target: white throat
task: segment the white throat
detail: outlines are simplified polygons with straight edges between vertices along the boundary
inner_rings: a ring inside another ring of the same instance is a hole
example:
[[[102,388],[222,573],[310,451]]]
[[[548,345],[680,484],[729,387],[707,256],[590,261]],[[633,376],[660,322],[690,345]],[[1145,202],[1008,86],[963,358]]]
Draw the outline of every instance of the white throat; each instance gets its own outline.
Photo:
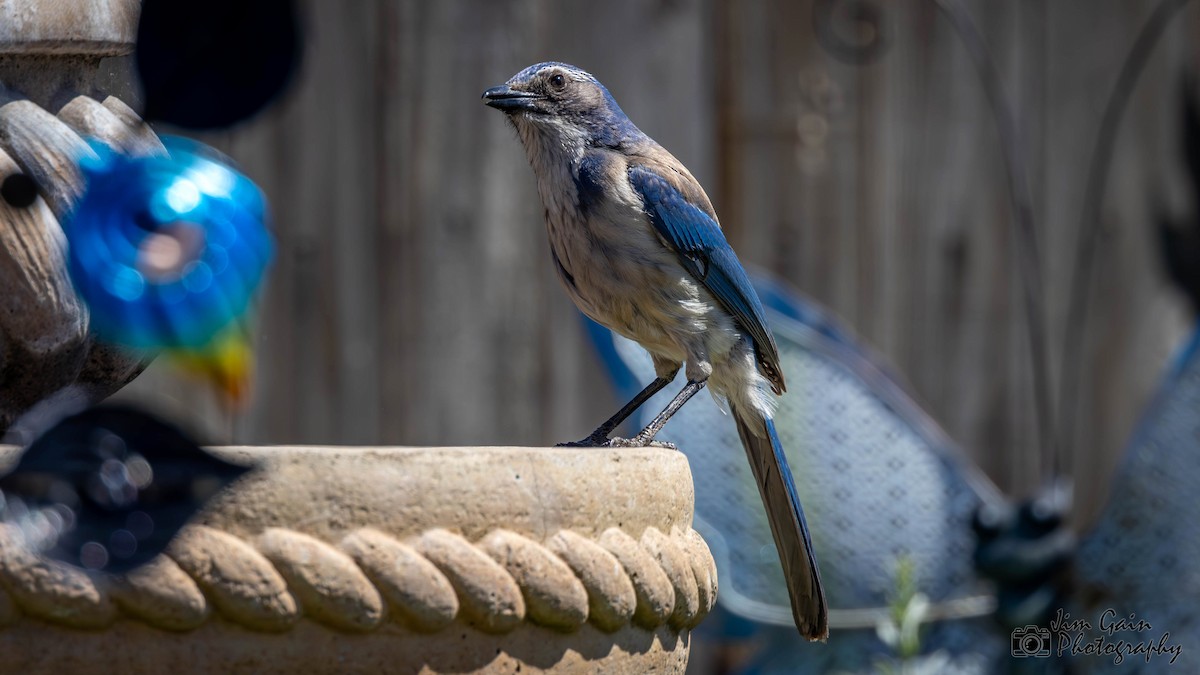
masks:
[[[543,117],[533,121],[527,115],[515,115],[511,119],[526,152],[537,181],[539,193],[548,212],[556,216],[562,215],[567,209],[573,209],[577,203],[574,171],[587,148],[587,137],[585,131],[554,118]]]

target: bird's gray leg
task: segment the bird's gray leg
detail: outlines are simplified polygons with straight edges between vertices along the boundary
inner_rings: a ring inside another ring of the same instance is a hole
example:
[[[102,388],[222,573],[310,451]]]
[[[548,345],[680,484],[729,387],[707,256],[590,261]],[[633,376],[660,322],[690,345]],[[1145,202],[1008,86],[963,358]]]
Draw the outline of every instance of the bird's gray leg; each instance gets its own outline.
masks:
[[[613,438],[608,442],[611,447],[644,447],[652,444],[674,448],[674,445],[667,443],[653,442],[654,437],[674,414],[692,397],[705,386],[706,381],[697,381],[689,380],[682,390],[675,397],[642,431],[632,438],[628,439]]]
[[[614,415],[602,424],[586,438],[577,442],[561,443],[558,447],[598,447],[606,445],[610,433],[631,415],[650,398],[661,390],[674,379],[675,371],[666,376],[659,376],[636,395]]]

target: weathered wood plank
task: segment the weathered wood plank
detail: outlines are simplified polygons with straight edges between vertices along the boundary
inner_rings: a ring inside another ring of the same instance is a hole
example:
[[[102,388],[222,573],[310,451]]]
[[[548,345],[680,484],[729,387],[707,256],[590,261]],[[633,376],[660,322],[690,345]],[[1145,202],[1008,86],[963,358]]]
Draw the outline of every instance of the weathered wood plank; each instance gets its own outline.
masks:
[[[518,144],[496,114],[478,103],[479,92],[535,60],[565,59],[596,72],[639,125],[685,162],[708,188],[742,260],[772,270],[839,313],[904,373],[918,397],[997,481],[1021,493],[1040,480],[1027,336],[999,137],[979,79],[956,34],[927,0],[879,3],[888,21],[889,50],[867,66],[838,62],[815,43],[811,0],[675,0],[598,3],[540,0],[326,3],[307,0],[309,49],[298,85],[278,108],[220,141],[273,198],[280,248],[262,309],[258,404],[231,427],[238,442],[545,443],[579,436],[608,414],[614,403],[570,305],[552,276],[534,185]],[[1181,302],[1160,278],[1148,219],[1159,176],[1177,172],[1175,98],[1180,67],[1196,60],[1200,10],[1189,8],[1156,52],[1126,116],[1102,213],[1104,230],[1087,339],[1081,346],[1086,370],[1080,429],[1065,453],[1079,474],[1079,496],[1092,506],[1183,325]],[[970,2],[968,6],[992,49],[1023,123],[1041,249],[1056,387],[1083,183],[1100,114],[1122,60],[1152,5],[1105,0]],[[231,424],[218,410],[204,407],[201,416],[218,428]]]

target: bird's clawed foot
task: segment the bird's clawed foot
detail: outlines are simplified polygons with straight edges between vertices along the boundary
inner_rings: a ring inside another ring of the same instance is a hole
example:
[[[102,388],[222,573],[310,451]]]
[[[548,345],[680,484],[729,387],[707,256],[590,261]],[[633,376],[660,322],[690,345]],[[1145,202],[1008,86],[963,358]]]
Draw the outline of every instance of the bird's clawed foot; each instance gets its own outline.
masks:
[[[607,437],[601,435],[592,434],[592,435],[579,441],[559,443],[554,447],[584,447],[591,448],[608,447],[609,441]]]
[[[608,440],[607,447],[635,448],[650,447],[656,447],[677,450],[679,449],[674,443],[643,438],[639,435],[629,439],[621,438],[613,438]]]
[[[616,437],[614,438],[592,435],[580,441],[561,443],[555,447],[617,448],[657,447],[678,450],[677,446],[671,443],[644,438],[640,435],[629,439]]]

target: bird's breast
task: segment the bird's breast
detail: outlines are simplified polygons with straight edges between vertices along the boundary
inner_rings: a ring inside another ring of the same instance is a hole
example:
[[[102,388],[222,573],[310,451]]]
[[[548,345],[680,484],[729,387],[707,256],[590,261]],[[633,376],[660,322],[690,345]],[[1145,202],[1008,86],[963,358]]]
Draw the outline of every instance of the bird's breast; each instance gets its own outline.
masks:
[[[684,350],[680,337],[702,333],[708,327],[712,305],[706,294],[680,264],[675,253],[662,244],[642,208],[641,201],[631,191],[610,190],[601,198],[589,198],[587,208],[581,208],[573,185],[555,191],[550,198],[543,197],[550,248],[558,275],[569,296],[584,313],[598,322],[660,353],[681,356]]]
[[[644,204],[627,179],[627,164],[615,153],[589,151],[586,145],[563,134],[547,134],[532,125],[518,126],[537,181],[555,268],[568,295],[588,317],[660,354],[681,360],[687,351],[686,343],[715,325],[729,322],[715,310],[712,298],[681,265],[676,254],[664,245],[644,210]]]

